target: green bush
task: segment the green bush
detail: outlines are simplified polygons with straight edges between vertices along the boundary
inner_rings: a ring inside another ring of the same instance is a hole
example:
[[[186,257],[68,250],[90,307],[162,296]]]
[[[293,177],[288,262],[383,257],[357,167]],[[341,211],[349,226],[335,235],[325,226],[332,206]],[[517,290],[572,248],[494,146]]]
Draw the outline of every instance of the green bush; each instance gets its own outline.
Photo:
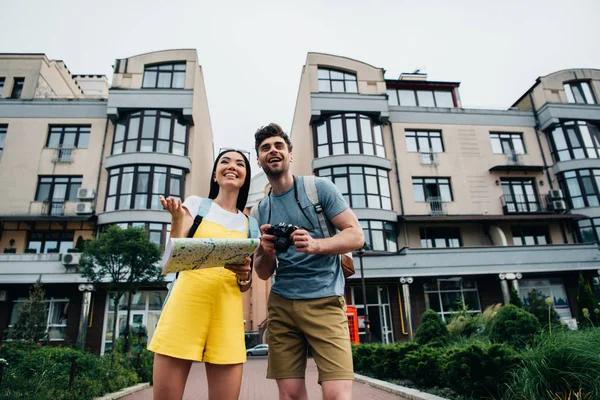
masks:
[[[361,344],[356,346],[353,345],[352,349],[354,368],[356,372],[367,375],[371,376],[373,368],[373,360],[372,355],[374,351],[378,345],[374,344]]]
[[[472,343],[465,347],[455,348],[449,351],[445,358],[445,362],[442,367],[442,380],[446,386],[461,394],[479,399],[486,398],[496,398],[499,394],[500,382],[504,382],[507,374],[519,361],[517,354],[512,348],[504,344],[490,344]]]
[[[541,335],[532,347],[523,352],[521,364],[511,372],[511,377],[508,382],[508,391],[504,398],[508,400],[525,399],[548,399],[569,398],[568,394],[581,392],[580,398],[600,399],[600,347],[600,329],[585,329],[578,331],[559,331],[552,335],[546,334]]]
[[[420,387],[440,386],[442,382],[440,378],[441,372],[441,367],[445,355],[446,349],[442,347],[426,346],[422,346],[416,351],[410,352],[400,359],[398,364],[402,376],[412,381]]]
[[[600,322],[599,319],[599,315],[593,311],[600,308],[600,307],[591,290],[587,283],[581,274],[579,276],[577,301],[578,313],[578,323],[580,327],[588,327],[593,326],[598,327]]]
[[[527,303],[524,307],[524,309],[532,314],[536,317],[543,328],[548,328],[549,323],[553,326],[560,326],[560,317],[554,308],[547,305],[546,300],[548,297],[539,292],[533,288],[527,297]]]
[[[427,310],[421,318],[420,324],[415,334],[415,340],[422,345],[428,344],[435,345],[445,345],[449,340],[449,334],[448,329],[439,314],[432,310]]]
[[[509,304],[501,308],[494,317],[490,323],[489,336],[491,341],[496,342],[501,342],[506,343],[518,348],[523,347],[532,342],[534,335],[541,330],[540,324],[536,317],[530,313],[513,305]]]
[[[523,308],[523,303],[517,291],[513,288],[510,293],[510,304],[517,306],[515,307]]]
[[[414,342],[408,342],[406,343],[396,343],[388,345],[382,345],[374,349],[372,356],[372,365],[374,376],[380,379],[400,379],[406,377],[403,373],[402,369],[398,368],[399,363],[406,355],[419,349],[419,345]]]

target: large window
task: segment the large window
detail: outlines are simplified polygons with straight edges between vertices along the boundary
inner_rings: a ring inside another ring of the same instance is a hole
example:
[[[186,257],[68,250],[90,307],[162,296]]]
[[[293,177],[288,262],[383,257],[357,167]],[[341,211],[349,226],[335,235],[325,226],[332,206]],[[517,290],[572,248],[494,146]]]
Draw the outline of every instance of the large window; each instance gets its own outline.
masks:
[[[459,228],[451,227],[429,227],[420,229],[421,248],[438,248],[457,247],[461,247],[462,245],[461,237]]]
[[[572,317],[564,284],[561,278],[556,279],[550,279],[530,280],[524,279],[519,281],[520,294],[524,305],[528,305],[527,295],[534,289],[536,289],[537,293],[545,298],[551,298],[553,301],[553,307],[557,312],[561,319],[571,319]]]
[[[422,202],[430,200],[438,200],[442,202],[449,202],[453,200],[449,178],[427,178],[423,177],[421,178],[413,178],[412,180],[414,196],[415,201]]]
[[[66,338],[66,332],[68,311],[69,299],[63,298],[59,299],[51,298],[45,301],[47,316],[47,322],[46,322],[48,338],[51,341],[64,341]],[[9,327],[14,326],[17,322],[26,299],[18,299],[13,302],[13,306],[11,316]]]
[[[144,165],[137,165],[110,169],[107,191],[107,197],[105,207],[105,211],[111,211],[129,209],[145,209],[162,210],[163,208],[159,200],[159,195],[179,197],[183,198],[184,178],[183,169],[168,167]]]
[[[492,148],[494,154],[507,154],[505,155],[525,154],[525,147],[523,141],[522,134],[518,133],[491,133],[490,136]]]
[[[364,233],[365,241],[365,245],[368,250],[375,251],[382,251],[393,252],[397,251],[397,235],[394,223],[390,222],[371,220],[359,220]]]
[[[452,316],[452,313],[460,310],[466,305],[468,313],[481,313],[481,304],[479,298],[477,285],[475,280],[458,278],[451,278],[449,279],[443,279],[431,280],[424,284],[425,301],[427,309],[431,309],[440,314],[444,322],[448,318]]]
[[[14,78],[12,91],[11,94],[10,98],[13,99],[17,99],[21,98],[24,85],[24,82],[25,78],[20,77],[18,78]]]
[[[592,219],[585,219],[578,222],[578,240],[583,243],[594,243],[592,242],[600,243],[600,218],[594,218]]]
[[[126,229],[130,227],[136,228],[140,228],[145,229],[148,234],[148,239],[159,246],[164,246],[167,240],[170,236],[171,224],[156,223],[150,222],[131,222],[127,223],[120,223],[114,224],[122,229]]]
[[[600,169],[587,169],[583,170],[569,171],[558,175],[559,181],[564,192],[570,208],[574,209],[579,208],[600,206]]]
[[[369,117],[359,114],[343,114],[333,116],[323,122],[315,123],[314,130],[317,158],[326,157],[332,155],[355,154],[376,155],[380,157],[385,157],[381,126],[374,123]]]
[[[392,106],[408,106],[433,107],[454,108],[455,106],[452,92],[448,90],[430,90],[426,89],[422,90],[404,89],[387,89],[388,99],[388,103]]]
[[[151,152],[170,153],[182,156],[186,154],[187,132],[187,126],[179,121],[176,114],[163,111],[151,110],[146,110],[133,113],[118,121],[116,125],[112,151],[112,155],[133,152]]]
[[[541,226],[517,226],[512,228],[513,242],[515,246],[532,245],[543,245],[551,243],[550,236],[547,227]]]
[[[53,202],[76,201],[78,189],[81,187],[82,180],[82,176],[39,176],[39,177],[35,201]]]
[[[555,161],[566,161],[574,159],[599,158],[600,154],[600,132],[597,126],[583,121],[569,121],[560,123],[552,132],[551,137],[553,157]]]
[[[87,125],[85,126],[50,126],[47,140],[46,147],[51,148],[88,148],[91,125]]]
[[[416,131],[409,130],[405,131],[407,152],[429,152],[440,153],[444,151],[442,139],[442,135],[440,131]]]
[[[5,141],[6,138],[8,125],[4,124],[1,124],[0,127],[0,158],[2,157]]]
[[[318,84],[319,92],[337,92],[356,93],[358,92],[357,85],[357,79],[355,74],[334,70],[333,69],[319,68],[318,71]]]
[[[347,203],[353,208],[363,208],[392,209],[388,172],[385,170],[371,167],[351,166],[345,167],[324,168],[316,171],[317,175],[323,177],[330,179],[339,189]]]
[[[589,104],[594,104],[596,103],[590,87],[590,83],[583,81],[576,82],[572,82],[563,84],[567,99],[569,103]]]
[[[185,83],[186,65],[184,61],[180,63],[175,63],[155,65],[149,65],[145,67],[142,88],[185,88]]]
[[[29,233],[28,238],[28,252],[42,253],[67,253],[68,250],[73,248],[74,236],[74,231],[34,231]]]
[[[503,201],[504,213],[521,213],[536,212],[540,211],[541,207],[535,188],[535,180],[529,179],[502,179]]]

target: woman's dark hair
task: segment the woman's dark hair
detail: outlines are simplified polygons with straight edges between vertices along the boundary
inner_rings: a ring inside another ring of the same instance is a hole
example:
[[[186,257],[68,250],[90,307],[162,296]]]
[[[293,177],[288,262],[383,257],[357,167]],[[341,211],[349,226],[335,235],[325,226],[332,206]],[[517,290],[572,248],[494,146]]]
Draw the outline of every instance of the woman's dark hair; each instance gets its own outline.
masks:
[[[236,206],[238,210],[243,211],[246,205],[248,197],[250,187],[251,175],[251,171],[250,164],[248,159],[241,151],[235,150],[223,150],[217,157],[214,164],[210,180],[210,185],[209,198],[214,200],[217,196],[219,192],[220,187],[218,183],[213,179],[216,173],[218,163],[222,157],[226,153],[235,152],[243,156],[246,170],[246,175],[244,183],[240,189],[237,200]]]
[[[258,150],[263,141],[268,138],[275,136],[279,136],[284,140],[287,145],[289,153],[292,152],[293,146],[289,137],[283,130],[280,126],[274,123],[270,123],[269,125],[259,128],[255,133],[255,149],[258,157]]]

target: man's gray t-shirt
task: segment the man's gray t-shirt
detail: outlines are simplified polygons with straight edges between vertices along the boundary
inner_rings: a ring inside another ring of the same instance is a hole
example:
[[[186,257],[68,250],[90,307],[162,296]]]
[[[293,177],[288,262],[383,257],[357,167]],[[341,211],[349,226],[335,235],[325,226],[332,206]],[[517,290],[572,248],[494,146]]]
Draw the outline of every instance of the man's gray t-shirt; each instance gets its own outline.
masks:
[[[296,247],[292,245],[285,253],[277,252],[278,265],[274,282],[271,290],[276,294],[288,299],[312,299],[333,296],[342,296],[344,292],[344,279],[340,264],[340,255],[320,255],[308,254],[296,251]],[[304,187],[304,181],[302,177],[296,177],[297,193],[300,205],[296,204],[294,188],[280,195],[269,195],[259,203],[259,219],[260,225],[267,224],[275,225],[283,223],[310,229],[309,234],[316,239],[324,238],[314,206],[307,197]],[[349,208],[336,186],[329,180],[322,178],[314,178],[320,203],[327,219],[329,220]],[[306,216],[300,211],[301,206]]]

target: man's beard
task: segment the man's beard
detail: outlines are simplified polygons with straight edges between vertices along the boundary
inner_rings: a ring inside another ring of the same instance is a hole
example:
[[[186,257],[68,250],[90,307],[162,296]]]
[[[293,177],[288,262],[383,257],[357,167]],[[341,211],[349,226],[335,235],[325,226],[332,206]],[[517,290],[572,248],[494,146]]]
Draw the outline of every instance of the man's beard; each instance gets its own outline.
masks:
[[[276,170],[271,169],[270,166],[263,166],[263,169],[266,175],[271,178],[279,178],[284,175],[289,171],[289,164],[283,164],[282,162],[282,166],[280,169]]]

